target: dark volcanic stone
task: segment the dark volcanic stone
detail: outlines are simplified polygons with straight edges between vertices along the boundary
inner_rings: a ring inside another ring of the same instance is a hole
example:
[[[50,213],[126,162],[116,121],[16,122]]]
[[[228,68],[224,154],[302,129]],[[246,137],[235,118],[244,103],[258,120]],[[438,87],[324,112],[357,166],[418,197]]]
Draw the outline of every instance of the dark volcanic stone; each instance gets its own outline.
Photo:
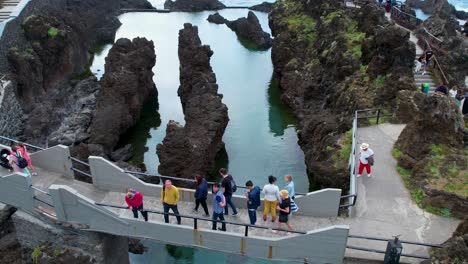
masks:
[[[212,22],[210,23],[220,24],[224,24],[229,21],[226,19],[217,12],[214,14],[212,14],[208,16],[207,21]]]
[[[127,144],[127,145],[119,149],[118,149],[111,153],[110,158],[114,161],[126,161],[130,160],[133,156],[133,147],[131,144]]]
[[[143,9],[155,9],[151,4],[151,3],[146,0],[120,0],[120,7],[122,8],[126,8]]]
[[[431,144],[438,144],[445,145],[450,147],[459,148],[461,142],[463,142],[463,129],[464,122],[455,102],[449,98],[444,96],[427,96],[420,92],[401,91],[398,97],[400,101],[412,102],[403,105],[414,104],[418,104],[407,108],[414,110],[406,114],[413,115],[412,119],[403,116],[402,119],[411,120],[401,133],[395,145],[405,154],[418,161],[422,159],[428,154]],[[401,116],[403,111],[397,111]]]
[[[101,91],[98,99],[96,112],[90,128],[90,143],[99,144],[103,146],[106,153],[110,153],[118,141],[121,134],[131,127],[135,125],[140,116],[140,113],[143,105],[156,91],[152,77],[154,76],[152,69],[156,62],[156,58],[153,41],[149,41],[144,38],[136,38],[132,41],[124,38],[117,41],[110,51],[105,63],[105,73],[101,81]]]
[[[229,119],[226,105],[221,102],[222,96],[217,93],[218,89],[215,76],[210,65],[210,59],[213,53],[209,46],[202,45],[198,33],[198,29],[190,24],[185,24],[183,29],[179,32],[180,86],[178,91],[182,104],[185,117],[185,127],[172,120],[168,123],[166,130],[166,136],[161,144],[157,145],[157,152],[160,162],[158,170],[160,174],[185,178],[192,178],[194,173],[205,175],[213,169],[216,154],[223,148],[222,138]]]
[[[177,0],[175,1],[167,0],[164,4],[164,8],[173,11],[191,12],[195,12],[207,10],[219,10],[225,8],[226,6],[217,0]]]
[[[264,2],[263,3],[256,5],[253,6],[248,9],[252,10],[262,12],[268,13],[273,9],[274,3]]]
[[[249,10],[247,18],[240,18],[234,21],[227,22],[226,25],[234,31],[241,37],[246,39],[251,42],[257,47],[261,49],[269,49],[272,45],[272,40],[269,34],[263,31],[258,19],[255,14]]]

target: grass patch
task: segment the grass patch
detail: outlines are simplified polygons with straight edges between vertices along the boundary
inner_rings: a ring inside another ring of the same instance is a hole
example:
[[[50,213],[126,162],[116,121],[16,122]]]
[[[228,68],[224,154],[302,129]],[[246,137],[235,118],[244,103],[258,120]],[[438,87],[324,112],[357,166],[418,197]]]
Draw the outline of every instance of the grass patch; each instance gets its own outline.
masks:
[[[440,216],[449,218],[453,216],[451,210],[447,208],[441,208],[430,206],[426,206],[425,209],[426,211],[431,213],[433,214],[440,215]]]
[[[401,150],[396,147],[394,147],[392,151],[392,156],[396,159],[400,158],[403,154]]]
[[[316,36],[315,31],[316,33],[316,24],[312,17],[309,16],[304,14],[300,14],[302,15],[294,15],[287,18],[286,21],[289,30],[296,33],[298,37],[299,40],[303,41],[307,40],[309,45],[311,45],[315,42]]]
[[[402,167],[398,166],[397,166],[396,170],[401,176],[406,186],[407,184],[407,187],[410,183],[409,180],[411,175],[411,171]]]
[[[54,27],[50,27],[48,30],[48,36],[52,38],[54,38],[58,35],[60,31],[59,29]]]
[[[339,169],[346,169],[348,165],[349,158],[352,150],[352,129],[344,133],[340,138],[338,142],[341,147],[342,148],[338,150],[340,151],[335,151],[332,155],[332,159],[334,162],[334,166]],[[327,151],[332,151],[333,149],[332,147],[328,146],[326,148]]]
[[[337,10],[339,11],[335,11],[328,14],[323,21],[324,24],[326,25],[330,24],[333,20],[334,19],[337,17],[341,17],[344,13],[344,11],[342,10]]]
[[[365,32],[361,32],[357,31],[357,22],[353,20],[349,21],[348,20],[348,25],[346,29],[346,34],[345,34],[347,41],[346,45],[347,45],[348,50],[346,53],[356,59],[360,59],[362,55],[362,43],[366,36]]]

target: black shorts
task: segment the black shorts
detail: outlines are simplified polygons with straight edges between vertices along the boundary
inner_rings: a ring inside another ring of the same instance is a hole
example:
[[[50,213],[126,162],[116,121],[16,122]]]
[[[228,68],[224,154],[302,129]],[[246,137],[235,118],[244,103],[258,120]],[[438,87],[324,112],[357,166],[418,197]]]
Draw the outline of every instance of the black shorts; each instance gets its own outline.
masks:
[[[288,218],[288,214],[280,214],[279,217],[279,222],[282,223],[287,223],[289,219]]]

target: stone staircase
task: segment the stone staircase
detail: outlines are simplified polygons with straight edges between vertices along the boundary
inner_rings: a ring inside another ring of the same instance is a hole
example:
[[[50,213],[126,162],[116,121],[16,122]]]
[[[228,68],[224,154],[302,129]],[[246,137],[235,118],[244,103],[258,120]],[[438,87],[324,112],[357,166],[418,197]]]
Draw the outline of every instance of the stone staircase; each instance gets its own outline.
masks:
[[[8,19],[11,13],[15,10],[16,6],[20,3],[21,0],[6,0],[2,1],[0,0],[0,23]]]
[[[437,86],[436,82],[435,84],[434,82],[431,70],[432,65],[431,64],[428,68],[427,66],[426,73],[422,76],[423,68],[420,69],[422,70],[418,73],[414,73],[414,77],[416,88],[421,91],[421,86],[424,82],[425,83],[429,84],[430,88],[429,89],[429,94],[433,94],[434,93]],[[415,60],[417,60],[421,55],[422,54],[418,54],[417,56],[416,54]]]

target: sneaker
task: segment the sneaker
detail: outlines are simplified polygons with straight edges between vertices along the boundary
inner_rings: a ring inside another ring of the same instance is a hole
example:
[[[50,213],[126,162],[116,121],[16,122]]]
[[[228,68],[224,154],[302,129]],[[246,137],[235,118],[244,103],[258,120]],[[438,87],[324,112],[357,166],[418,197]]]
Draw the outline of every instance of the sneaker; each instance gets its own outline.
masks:
[[[237,216],[238,215],[237,211],[236,213],[233,213],[232,216]]]
[[[36,172],[32,173],[32,176],[38,176],[38,174],[39,173]]]
[[[370,178],[371,176],[371,174],[366,175]]]
[[[226,232],[226,229],[220,228],[218,228],[218,230]]]
[[[210,217],[210,215],[208,214],[204,214],[201,216],[206,217]]]
[[[272,230],[272,233],[277,234],[278,234],[278,231],[276,230]]]
[[[426,71],[423,71],[421,75],[425,75],[426,73]]]
[[[361,177],[361,174],[359,174],[358,173],[357,178]]]
[[[194,213],[198,213],[198,210],[194,209],[192,209],[193,214]]]

